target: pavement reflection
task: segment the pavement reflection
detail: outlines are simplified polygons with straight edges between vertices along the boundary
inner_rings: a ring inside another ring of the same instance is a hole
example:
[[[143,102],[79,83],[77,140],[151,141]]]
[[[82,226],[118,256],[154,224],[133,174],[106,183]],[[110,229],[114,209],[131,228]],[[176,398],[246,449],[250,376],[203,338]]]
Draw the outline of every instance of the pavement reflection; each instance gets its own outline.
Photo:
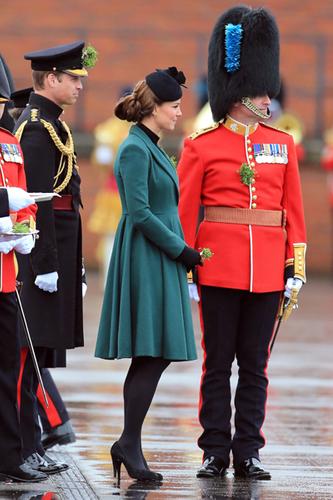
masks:
[[[68,368],[52,371],[68,406],[78,438],[76,443],[52,451],[61,460],[67,460],[72,466],[70,471],[50,478],[46,484],[31,487],[11,485],[0,488],[0,498],[35,499],[96,499],[127,498],[152,500],[171,499],[303,500],[307,499],[332,500],[333,496],[333,325],[332,319],[333,289],[331,282],[311,278],[302,292],[299,309],[281,329],[269,365],[270,382],[267,415],[264,428],[267,444],[261,455],[264,464],[272,474],[272,481],[250,482],[234,478],[232,467],[225,478],[211,480],[197,479],[195,473],[201,461],[201,453],[196,444],[200,429],[197,418],[198,392],[202,359],[187,363],[173,363],[163,376],[143,429],[143,445],[146,458],[152,470],[163,473],[163,483],[140,483],[129,478],[122,466],[120,486],[114,479],[109,449],[121,432],[123,421],[122,387],[129,361],[125,360],[109,362],[95,359],[93,354],[102,296],[97,277],[92,275],[89,280],[85,311],[86,348],[69,352]],[[194,307],[197,346],[200,354],[200,336],[197,312]],[[231,385],[235,389],[235,376]]]

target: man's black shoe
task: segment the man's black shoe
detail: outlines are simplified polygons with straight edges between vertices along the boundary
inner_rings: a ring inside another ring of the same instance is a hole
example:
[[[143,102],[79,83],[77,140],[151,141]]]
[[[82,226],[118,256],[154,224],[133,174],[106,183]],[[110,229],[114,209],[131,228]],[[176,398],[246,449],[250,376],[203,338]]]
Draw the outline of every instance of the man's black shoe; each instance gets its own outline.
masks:
[[[10,480],[16,482],[37,482],[45,480],[48,478],[47,474],[33,469],[25,463],[24,463],[16,467],[6,470],[0,470],[0,481],[6,481]]]
[[[226,467],[224,462],[220,458],[212,456],[208,456],[204,461],[202,465],[198,471],[196,477],[199,478],[208,478],[222,476],[226,474],[227,467]]]
[[[235,469],[234,476],[239,477],[250,479],[267,480],[271,480],[271,474],[263,469],[259,460],[255,458],[249,458],[238,464],[234,466],[234,471]]]
[[[64,445],[75,442],[76,438],[75,439],[75,434],[70,420],[52,429],[48,433],[43,433],[42,438],[42,445],[45,450],[51,448],[56,445]]]
[[[46,455],[42,456],[35,452],[24,461],[33,469],[44,473],[50,475],[62,472],[68,469],[68,465],[64,463],[56,462]]]

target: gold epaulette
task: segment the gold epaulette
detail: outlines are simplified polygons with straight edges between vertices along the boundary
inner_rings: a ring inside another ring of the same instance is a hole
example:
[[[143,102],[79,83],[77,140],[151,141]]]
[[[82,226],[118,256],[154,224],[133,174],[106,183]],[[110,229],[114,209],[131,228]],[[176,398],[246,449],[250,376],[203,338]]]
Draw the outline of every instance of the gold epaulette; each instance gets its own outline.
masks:
[[[214,123],[210,126],[196,131],[189,136],[189,138],[193,140],[200,136],[213,130],[214,130],[220,126],[220,122],[215,122],[217,123]]]
[[[37,108],[31,108],[30,113],[29,121],[32,122],[36,122],[40,121],[40,110]]]
[[[278,128],[268,124],[265,122],[259,122],[260,124],[261,125],[267,128],[280,132],[289,136],[291,135],[291,134],[282,129]]]

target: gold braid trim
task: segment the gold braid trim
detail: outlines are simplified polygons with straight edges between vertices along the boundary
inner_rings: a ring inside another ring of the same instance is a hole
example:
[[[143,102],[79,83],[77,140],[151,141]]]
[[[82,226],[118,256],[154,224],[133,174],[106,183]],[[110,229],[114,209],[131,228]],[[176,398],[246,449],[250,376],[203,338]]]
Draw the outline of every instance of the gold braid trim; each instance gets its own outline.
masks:
[[[54,192],[60,193],[68,184],[71,178],[73,171],[73,166],[75,157],[74,150],[74,145],[72,135],[68,126],[63,120],[62,124],[67,134],[66,144],[63,144],[52,125],[44,119],[40,119],[40,121],[48,132],[54,144],[57,148],[62,154],[58,171],[54,178]],[[64,168],[63,156],[67,156],[67,172],[65,177],[63,181],[60,185],[56,186],[57,181]],[[15,134],[19,142],[20,141],[25,127],[28,121],[29,120],[25,120],[19,127]]]
[[[25,127],[28,121],[29,120],[25,120],[19,127],[15,133],[15,136],[20,143],[22,135]]]

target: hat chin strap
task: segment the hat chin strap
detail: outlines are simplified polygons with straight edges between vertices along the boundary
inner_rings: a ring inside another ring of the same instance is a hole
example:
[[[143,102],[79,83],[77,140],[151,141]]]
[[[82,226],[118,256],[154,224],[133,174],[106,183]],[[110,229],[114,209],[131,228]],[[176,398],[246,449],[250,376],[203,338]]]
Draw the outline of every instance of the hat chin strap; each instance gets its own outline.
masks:
[[[270,118],[271,114],[269,108],[267,108],[267,112],[264,112],[259,109],[251,100],[249,97],[244,97],[241,99],[241,103],[248,109],[252,112],[259,117],[263,119],[267,119]]]

